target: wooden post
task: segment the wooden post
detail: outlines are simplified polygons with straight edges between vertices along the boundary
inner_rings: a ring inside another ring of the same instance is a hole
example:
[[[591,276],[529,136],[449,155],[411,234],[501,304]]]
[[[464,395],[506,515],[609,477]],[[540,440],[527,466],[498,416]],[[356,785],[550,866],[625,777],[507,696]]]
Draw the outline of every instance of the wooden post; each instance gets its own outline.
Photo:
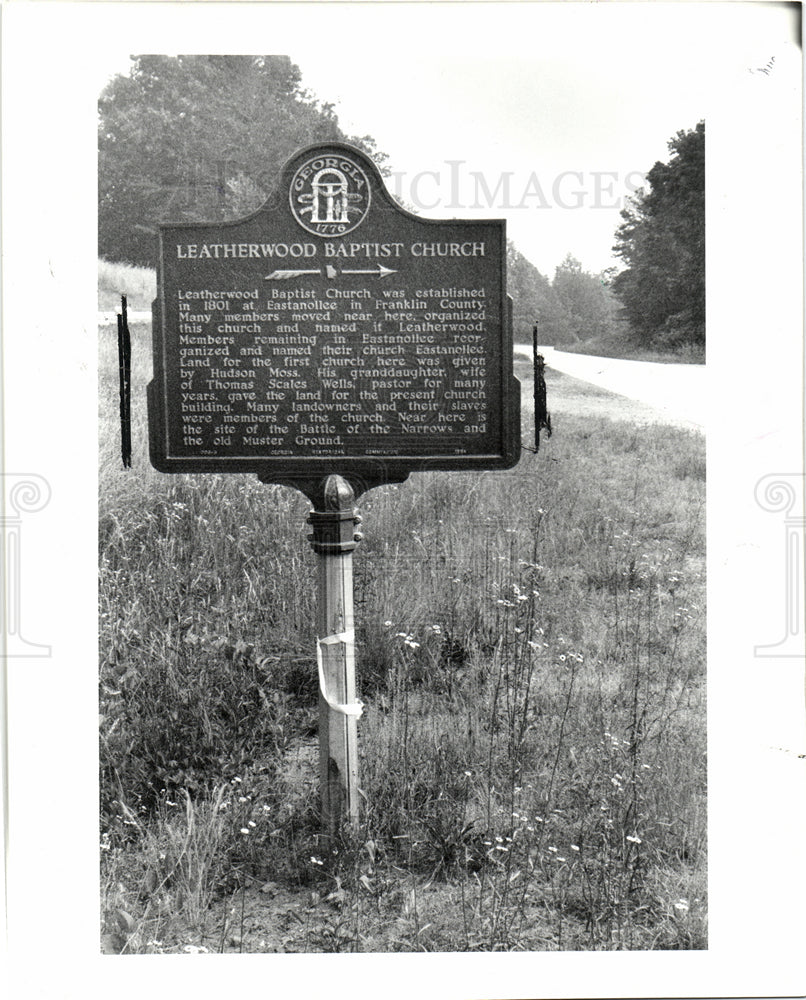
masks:
[[[326,840],[331,841],[345,822],[353,826],[357,824],[359,815],[358,792],[357,719],[361,713],[361,704],[356,701],[352,553],[362,536],[355,529],[360,520],[353,505],[355,497],[352,487],[340,476],[330,475],[308,519],[314,530],[309,538],[318,556],[317,656],[319,675],[319,739],[322,830]]]

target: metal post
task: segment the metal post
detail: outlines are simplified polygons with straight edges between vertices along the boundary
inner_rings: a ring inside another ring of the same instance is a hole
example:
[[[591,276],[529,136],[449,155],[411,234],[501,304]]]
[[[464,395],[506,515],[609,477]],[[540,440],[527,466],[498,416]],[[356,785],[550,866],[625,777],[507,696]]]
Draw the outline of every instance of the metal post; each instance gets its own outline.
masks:
[[[534,448],[536,453],[539,449],[540,421],[539,413],[540,407],[540,376],[542,373],[539,366],[538,321],[535,321],[533,327],[533,389],[534,411]]]
[[[540,429],[545,429],[549,438],[552,434],[551,419],[547,409],[546,386],[544,374],[545,364],[543,356],[539,353],[538,336],[538,323],[536,320],[533,327],[533,355],[534,425],[534,452],[538,452],[540,444]]]
[[[355,529],[361,520],[353,505],[355,497],[352,487],[340,476],[330,475],[308,519],[314,530],[309,538],[318,557],[317,653],[319,676],[319,738],[322,829],[326,839],[332,839],[344,822],[354,826],[358,821],[358,781],[357,720],[361,712],[361,703],[356,701],[352,553],[362,536]]]
[[[127,315],[127,299],[125,295],[121,297],[121,313],[117,315],[119,362],[120,408],[121,432],[121,447],[122,463],[124,468],[130,468],[132,451],[131,440],[131,343]]]

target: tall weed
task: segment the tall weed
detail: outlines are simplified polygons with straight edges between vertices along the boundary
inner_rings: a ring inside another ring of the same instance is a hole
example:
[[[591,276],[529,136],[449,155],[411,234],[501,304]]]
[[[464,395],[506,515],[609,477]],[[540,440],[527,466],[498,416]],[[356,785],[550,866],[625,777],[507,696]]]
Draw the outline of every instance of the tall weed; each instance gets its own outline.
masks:
[[[111,332],[102,345],[100,546],[102,823],[108,908],[136,916],[129,950],[149,950],[150,924],[168,894],[189,926],[197,926],[217,900],[269,877],[315,892],[341,915],[308,929],[301,947],[313,949],[692,948],[705,946],[705,789],[703,443],[699,435],[669,428],[566,417],[549,443],[506,474],[413,474],[404,485],[376,488],[360,500],[366,535],[355,556],[358,679],[367,712],[359,725],[363,811],[360,829],[327,852],[318,844],[315,757],[307,752],[316,727],[314,604],[315,558],[305,540],[307,503],[299,494],[243,476],[160,476],[147,466],[143,388],[150,375],[146,328],[134,327],[134,469],[117,468],[114,344]],[[166,854],[155,877],[149,859]]]

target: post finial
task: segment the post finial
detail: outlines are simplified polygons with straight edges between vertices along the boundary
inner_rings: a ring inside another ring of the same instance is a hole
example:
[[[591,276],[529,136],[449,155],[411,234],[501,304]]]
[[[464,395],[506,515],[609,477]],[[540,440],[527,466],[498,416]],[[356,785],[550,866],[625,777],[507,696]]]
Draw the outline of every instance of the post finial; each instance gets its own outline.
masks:
[[[342,554],[353,551],[363,536],[355,530],[360,520],[354,506],[355,495],[352,487],[348,481],[339,475],[330,474],[313,497],[314,509],[309,514],[308,523],[312,525],[313,530],[309,537],[314,551],[320,554]]]
[[[325,482],[323,493],[323,511],[342,511],[352,507],[355,500],[355,495],[352,487],[349,482],[339,475],[333,474],[328,476]]]

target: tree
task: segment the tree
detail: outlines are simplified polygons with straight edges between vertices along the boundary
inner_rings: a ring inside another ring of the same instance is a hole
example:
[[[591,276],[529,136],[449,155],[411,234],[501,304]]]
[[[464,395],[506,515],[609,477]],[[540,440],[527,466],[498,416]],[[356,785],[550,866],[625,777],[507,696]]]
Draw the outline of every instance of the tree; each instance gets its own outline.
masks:
[[[684,344],[705,345],[705,125],[701,122],[692,130],[678,132],[668,145],[671,156],[668,163],[656,162],[647,175],[649,187],[638,192],[621,214],[624,221],[617,231],[614,251],[628,267],[614,278],[613,288],[623,307],[635,335],[644,345],[673,346]]]
[[[137,57],[128,76],[116,76],[103,91],[99,103],[99,254],[109,259],[153,266],[157,260],[156,227],[160,222],[213,221],[240,217],[258,208],[265,201],[285,160],[299,147],[320,141],[352,141],[380,163],[385,159],[370,137],[347,137],[340,128],[332,105],[319,103],[301,85],[301,71],[285,56],[143,56]]]
[[[583,271],[581,263],[569,253],[556,269],[552,287],[567,315],[572,339],[579,341],[611,337],[615,330],[615,305],[607,282],[602,275],[596,275]]]
[[[549,281],[515,246],[511,241],[507,241],[507,290],[513,301],[513,325],[515,340],[530,341],[532,328],[535,321],[540,322],[540,344],[545,345],[564,343],[571,339],[569,319],[564,308],[558,299]]]

